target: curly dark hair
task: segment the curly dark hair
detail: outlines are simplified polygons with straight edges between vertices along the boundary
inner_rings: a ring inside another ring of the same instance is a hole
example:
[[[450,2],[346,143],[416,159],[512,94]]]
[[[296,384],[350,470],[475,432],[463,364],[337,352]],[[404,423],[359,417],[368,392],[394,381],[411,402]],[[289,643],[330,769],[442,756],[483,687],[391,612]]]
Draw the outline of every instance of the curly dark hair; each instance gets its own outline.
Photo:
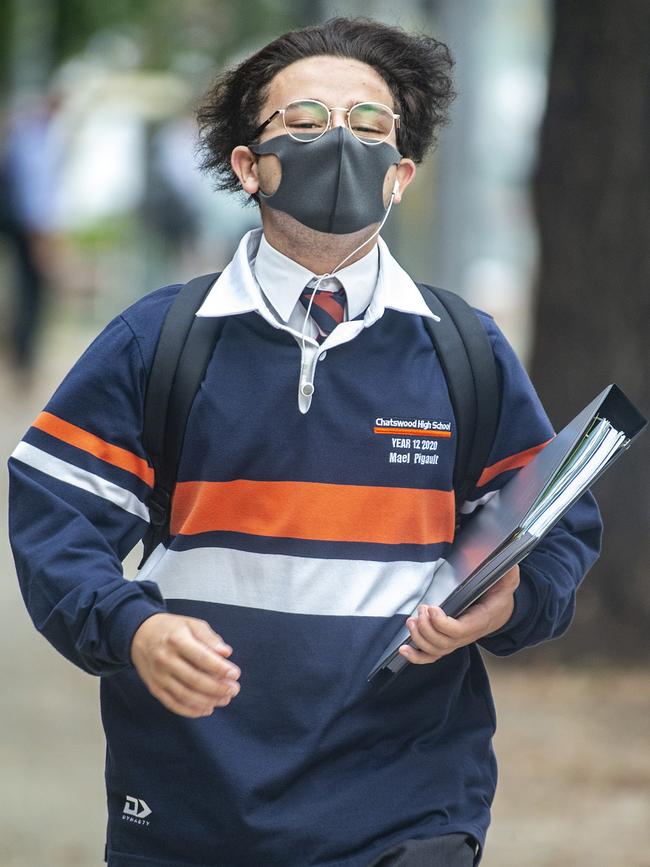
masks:
[[[419,163],[434,144],[438,128],[446,123],[448,108],[455,95],[450,74],[453,61],[447,45],[427,35],[412,35],[401,29],[363,18],[353,19],[338,17],[321,24],[289,32],[279,37],[234,68],[225,71],[215,82],[197,113],[199,128],[199,149],[202,170],[216,175],[216,188],[235,191],[241,187],[230,165],[230,153],[238,145],[253,143],[261,109],[270,83],[276,74],[294,62],[309,57],[327,55],[358,60],[373,68],[387,82],[395,102],[395,111],[402,115],[398,136],[398,146],[403,155]]]

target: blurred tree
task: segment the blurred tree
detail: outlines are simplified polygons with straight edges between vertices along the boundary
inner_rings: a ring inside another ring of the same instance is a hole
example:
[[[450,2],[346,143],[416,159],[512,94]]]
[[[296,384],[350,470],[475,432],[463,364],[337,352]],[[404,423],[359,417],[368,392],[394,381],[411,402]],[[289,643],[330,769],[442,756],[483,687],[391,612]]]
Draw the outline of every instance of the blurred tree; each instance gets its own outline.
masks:
[[[181,4],[173,0],[115,0],[108,4],[103,0],[54,0],[57,7],[57,37],[58,57],[62,58],[81,50],[93,35],[103,30],[119,30],[138,36],[146,68],[168,68],[176,55],[185,52],[206,52],[220,61],[250,41],[270,39],[278,33],[302,23],[302,4],[289,4],[275,0],[246,0],[245,5],[233,0],[186,0]]]
[[[535,201],[540,232],[541,254],[532,377],[557,429],[585,403],[611,381],[620,385],[647,415],[650,408],[650,352],[647,344],[650,316],[650,4],[645,0],[590,0],[555,0],[555,28],[547,108],[542,130],[540,156],[535,185]],[[646,434],[595,487],[605,523],[604,554],[580,592],[576,622],[565,640],[549,647],[550,654],[575,657],[599,647],[605,654],[625,660],[650,655],[647,637],[650,620],[649,566],[650,562],[650,435]]]
[[[4,98],[7,87],[9,75],[9,53],[11,20],[11,7],[6,3],[0,3],[0,98]]]
[[[171,0],[68,0],[6,0],[0,3],[0,90],[14,90],[26,85],[42,86],[61,62],[85,51],[92,42],[103,35],[127,36],[137,43],[141,65],[148,69],[169,69],[179,56],[203,54],[220,64],[242,49],[252,48],[295,26],[300,26],[313,20],[318,3],[301,0],[291,4],[278,0],[247,0],[244,5],[235,0],[186,0],[182,3]],[[24,71],[26,63],[40,67],[30,72],[27,81]]]

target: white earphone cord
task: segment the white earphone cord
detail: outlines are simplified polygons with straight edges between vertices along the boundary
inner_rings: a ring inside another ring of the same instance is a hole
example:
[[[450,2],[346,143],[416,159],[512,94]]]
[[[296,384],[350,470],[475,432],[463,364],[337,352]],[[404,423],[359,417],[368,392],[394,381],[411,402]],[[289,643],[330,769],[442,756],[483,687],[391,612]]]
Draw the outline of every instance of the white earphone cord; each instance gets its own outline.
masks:
[[[313,301],[322,280],[332,276],[353,256],[379,234],[385,223],[391,210],[394,198],[399,188],[399,182],[395,181],[388,206],[384,215],[377,229],[361,244],[343,259],[332,271],[318,276],[310,298],[306,312],[305,319],[301,336],[303,356],[304,358],[306,330]]]

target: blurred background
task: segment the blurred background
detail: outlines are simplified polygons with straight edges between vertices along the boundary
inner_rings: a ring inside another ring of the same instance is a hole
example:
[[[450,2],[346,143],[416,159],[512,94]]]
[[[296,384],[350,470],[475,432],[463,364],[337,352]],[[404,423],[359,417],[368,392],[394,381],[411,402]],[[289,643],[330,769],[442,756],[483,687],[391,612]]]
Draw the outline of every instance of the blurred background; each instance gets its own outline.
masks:
[[[256,210],[228,194],[216,193],[196,168],[194,109],[216,74],[285,30],[339,15],[364,15],[433,34],[449,44],[456,61],[457,99],[438,146],[383,232],[398,259],[414,277],[455,290],[495,316],[523,358],[557,429],[608,383],[616,381],[647,415],[650,408],[650,111],[650,4],[642,0],[356,0],[344,4],[326,0],[112,0],[3,0],[0,9],[0,386],[4,408],[0,435],[5,458],[80,352],[112,316],[147,291],[225,266],[241,234],[257,223]],[[497,705],[500,782],[484,867],[648,867],[650,863],[650,592],[650,465],[644,438],[596,488],[606,527],[604,555],[579,592],[577,619],[564,639],[504,661],[488,659]],[[7,541],[2,534],[0,607],[0,864],[7,867],[100,867],[104,840],[103,745],[98,707],[98,683],[57,656],[33,630],[20,598]]]

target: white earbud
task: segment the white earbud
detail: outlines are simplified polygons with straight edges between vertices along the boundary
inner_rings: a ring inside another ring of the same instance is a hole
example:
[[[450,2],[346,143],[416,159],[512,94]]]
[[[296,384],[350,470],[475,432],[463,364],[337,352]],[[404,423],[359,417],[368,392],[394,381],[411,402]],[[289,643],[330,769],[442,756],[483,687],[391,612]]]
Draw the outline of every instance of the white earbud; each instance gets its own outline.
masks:
[[[396,179],[393,187],[392,194],[393,196],[398,193],[400,188],[398,179],[397,181]]]

